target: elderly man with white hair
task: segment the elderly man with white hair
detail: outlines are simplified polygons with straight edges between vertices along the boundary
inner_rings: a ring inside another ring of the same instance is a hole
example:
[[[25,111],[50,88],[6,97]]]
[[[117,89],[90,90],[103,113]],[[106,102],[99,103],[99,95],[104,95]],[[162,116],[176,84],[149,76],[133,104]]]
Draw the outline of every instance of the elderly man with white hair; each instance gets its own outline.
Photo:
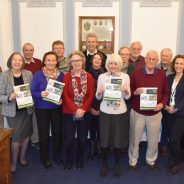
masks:
[[[159,172],[159,167],[155,164],[158,154],[158,142],[161,124],[161,120],[162,116],[161,111],[166,104],[168,99],[168,95],[169,91],[166,76],[160,69],[156,68],[156,66],[159,60],[158,52],[151,50],[147,52],[145,60],[145,67],[137,70],[131,75],[131,81],[132,103],[132,108],[130,114],[130,132],[129,155],[129,171],[136,171],[139,155],[139,144],[141,140],[145,126],[147,133],[147,142],[146,161],[148,168],[156,172]],[[142,106],[143,102],[146,102],[145,105]],[[147,94],[144,94],[146,90]],[[150,91],[152,94],[149,95]],[[154,104],[149,104],[150,102]]]

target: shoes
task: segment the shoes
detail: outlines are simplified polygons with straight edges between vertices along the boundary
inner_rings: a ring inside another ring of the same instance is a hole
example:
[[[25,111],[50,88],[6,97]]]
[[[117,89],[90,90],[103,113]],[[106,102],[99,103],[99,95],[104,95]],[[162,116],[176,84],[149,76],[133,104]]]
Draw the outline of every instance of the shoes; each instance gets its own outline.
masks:
[[[114,168],[114,177],[118,177],[119,178],[121,174],[121,171],[119,163],[115,163]]]
[[[51,169],[52,167],[52,165],[50,161],[47,161],[43,162],[43,164],[46,169]]]
[[[177,165],[173,165],[169,170],[168,168],[168,175],[175,175],[181,171],[182,169],[180,165],[178,163]]]
[[[54,161],[59,165],[65,164],[64,163],[64,161],[60,158],[54,158]]]
[[[82,162],[78,162],[76,165],[77,170],[82,170],[83,168],[83,163]]]
[[[29,164],[29,162],[25,160],[24,162],[20,160],[19,161],[20,166],[25,167],[27,167]]]
[[[153,165],[147,164],[148,168],[155,172],[159,172],[160,169],[159,168],[156,164]]]
[[[136,165],[129,165],[129,169],[127,169],[131,172],[132,172],[136,171],[137,167],[137,163]]]
[[[33,143],[31,140],[31,146],[39,150],[40,148],[39,142]]]
[[[162,146],[160,149],[160,155],[164,157],[168,156],[169,152],[168,148],[166,146]]]
[[[100,171],[100,176],[104,177],[107,176],[108,172],[108,164],[107,163],[103,163],[102,166],[101,170]]]
[[[72,166],[71,164],[67,164],[67,162],[64,166],[64,171],[68,172],[69,171],[71,170]]]

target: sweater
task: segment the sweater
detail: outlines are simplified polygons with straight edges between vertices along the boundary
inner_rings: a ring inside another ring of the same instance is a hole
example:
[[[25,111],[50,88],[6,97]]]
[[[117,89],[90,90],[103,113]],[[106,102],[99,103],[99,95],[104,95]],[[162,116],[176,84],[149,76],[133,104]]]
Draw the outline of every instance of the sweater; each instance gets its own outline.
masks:
[[[103,94],[98,95],[96,92],[96,97],[99,101],[100,100],[102,99],[102,101],[100,105],[100,110],[105,113],[108,114],[121,114],[126,112],[127,110],[127,108],[124,99],[129,99],[131,95],[130,90],[130,80],[129,75],[121,72],[120,76],[116,77],[118,76],[115,77],[109,74],[109,72],[107,72],[105,73],[100,75],[98,79],[97,90],[102,86],[103,86],[105,90],[105,83],[111,83],[111,79],[115,78],[117,79],[121,79],[122,81],[122,85],[125,84],[126,84],[129,89],[129,93],[127,94],[126,95],[123,91],[122,93],[120,102],[119,107],[118,105],[115,109],[113,105],[109,105],[109,103],[103,99],[103,98]]]
[[[78,107],[75,103],[74,100],[74,93],[72,87],[72,83],[71,72],[69,72],[65,74],[63,79],[63,83],[65,83],[65,86],[63,92],[63,113],[68,114],[73,114],[77,111]],[[94,80],[92,76],[87,71],[87,92],[83,99],[83,103],[81,107],[80,108],[84,110],[86,112],[90,112],[92,101],[93,103],[94,95]],[[79,92],[80,94],[81,90],[80,77],[76,77],[77,84],[78,86]]]
[[[34,76],[33,78],[32,87],[31,89],[33,98],[34,98],[35,108],[40,109],[52,109],[57,108],[60,106],[51,102],[49,102],[45,100],[44,101],[41,95],[41,92],[46,90],[47,84],[47,80],[42,70],[39,70]],[[61,71],[60,74],[56,80],[61,82],[63,78],[64,75]]]
[[[25,63],[24,69],[31,71],[33,75],[39,70],[43,67],[42,66],[41,60],[34,58],[33,57],[34,63],[32,62],[28,64],[29,63]]]
[[[137,60],[134,61],[130,59],[129,62],[130,63],[135,66],[135,68],[136,70],[144,67],[145,65],[145,60],[143,56],[139,55],[137,59]]]
[[[157,68],[156,67],[153,74],[147,74],[145,68],[141,68],[132,73],[131,78],[131,84],[132,102],[132,107],[136,112],[140,114],[149,116],[157,114],[159,112],[151,111],[153,110],[149,111],[141,110],[140,112],[140,95],[134,95],[134,91],[138,88],[145,87],[156,87],[157,89],[157,104],[160,103],[162,103],[164,107],[166,104],[168,99],[169,91],[167,79],[165,73],[161,70]]]

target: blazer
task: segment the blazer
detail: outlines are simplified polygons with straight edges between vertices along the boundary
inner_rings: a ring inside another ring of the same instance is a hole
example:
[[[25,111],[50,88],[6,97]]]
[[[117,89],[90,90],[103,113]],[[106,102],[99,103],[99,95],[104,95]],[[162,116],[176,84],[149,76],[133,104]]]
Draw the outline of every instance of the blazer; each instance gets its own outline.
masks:
[[[174,108],[178,109],[177,114],[182,115],[184,115],[184,75],[183,75],[180,80],[176,87],[175,100],[175,104]],[[170,94],[171,94],[171,90],[174,79],[176,74],[175,73],[173,74],[168,75],[167,80],[168,78],[168,82]],[[169,101],[168,102],[169,104]]]
[[[2,115],[9,117],[15,117],[16,115],[16,100],[11,101],[13,102],[8,102],[8,98],[14,90],[13,87],[15,86],[14,84],[14,80],[13,73],[11,69],[8,69],[0,74],[0,102],[2,102]],[[33,75],[32,77],[32,73],[30,71],[22,69],[21,71],[24,83],[29,83],[31,86]],[[28,114],[32,114],[34,110],[34,107],[29,107],[31,108],[27,108],[27,112]]]

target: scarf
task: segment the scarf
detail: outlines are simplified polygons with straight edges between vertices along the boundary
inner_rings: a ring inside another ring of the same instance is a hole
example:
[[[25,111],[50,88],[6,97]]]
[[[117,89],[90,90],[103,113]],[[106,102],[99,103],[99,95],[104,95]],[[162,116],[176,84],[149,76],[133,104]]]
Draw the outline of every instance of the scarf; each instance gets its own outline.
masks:
[[[48,82],[49,78],[50,79],[56,80],[60,74],[60,72],[58,68],[53,68],[55,69],[51,71],[49,70],[44,66],[45,67],[42,67],[43,74],[44,74]]]
[[[82,70],[80,76],[81,91],[79,94],[79,91],[77,81],[75,76],[75,72],[72,70],[71,70],[72,86],[72,88],[74,92],[74,101],[77,106],[78,104],[78,107],[81,107],[83,100],[83,99],[87,92],[87,75],[86,71]]]

